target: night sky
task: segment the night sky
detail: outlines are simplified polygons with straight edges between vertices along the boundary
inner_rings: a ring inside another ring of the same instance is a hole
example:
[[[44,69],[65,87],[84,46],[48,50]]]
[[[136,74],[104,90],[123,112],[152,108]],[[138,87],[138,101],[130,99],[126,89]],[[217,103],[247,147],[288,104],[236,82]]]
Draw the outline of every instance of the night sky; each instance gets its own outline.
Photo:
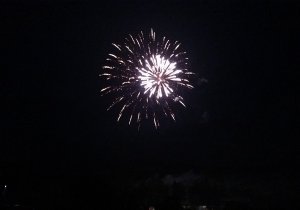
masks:
[[[0,144],[0,187],[6,184],[10,189],[10,202],[18,202],[41,209],[45,203],[51,203],[51,210],[63,205],[83,206],[83,202],[102,205],[113,195],[117,183],[121,186],[125,183],[157,175],[162,177],[168,174],[181,174],[192,171],[214,181],[231,184],[235,182],[246,183],[267,197],[269,203],[283,207],[296,199],[298,174],[295,160],[299,159],[299,145],[295,137],[296,101],[295,79],[290,75],[297,66],[292,61],[299,59],[299,52],[295,50],[297,36],[292,31],[299,28],[299,3],[280,1],[194,1],[167,1],[105,2],[65,0],[61,1],[39,0],[33,1],[0,1],[1,72],[0,77],[1,117]],[[158,129],[146,122],[139,131],[124,120],[118,123],[116,110],[106,111],[111,101],[108,97],[100,97],[100,91],[104,84],[99,77],[107,55],[112,51],[112,42],[121,43],[129,33],[136,34],[141,31],[149,32],[151,27],[156,31],[157,36],[165,36],[174,41],[179,39],[189,58],[189,69],[197,74],[194,89],[185,94],[187,109],[179,109],[176,123],[167,121]],[[101,199],[96,196],[103,192],[107,194]]]

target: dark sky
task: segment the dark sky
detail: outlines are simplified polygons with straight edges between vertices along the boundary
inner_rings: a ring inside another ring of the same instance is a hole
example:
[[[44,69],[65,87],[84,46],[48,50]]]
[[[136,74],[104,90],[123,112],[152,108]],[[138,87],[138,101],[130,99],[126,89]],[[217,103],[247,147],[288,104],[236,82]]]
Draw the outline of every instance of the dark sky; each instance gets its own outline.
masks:
[[[200,1],[198,3],[189,1],[172,1],[119,2],[103,3],[91,1],[45,1],[1,1],[0,6],[1,65],[0,88],[1,105],[0,162],[0,183],[9,182],[23,182],[48,177],[59,177],[94,176],[99,178],[103,176],[132,174],[141,175],[159,173],[177,173],[192,170],[218,177],[250,177],[254,180],[294,180],[296,176],[294,161],[299,158],[295,135],[296,131],[294,121],[296,104],[294,80],[291,76],[292,70],[297,66],[292,63],[297,57],[292,48],[297,36],[291,32],[299,26],[298,4],[288,4],[282,1]],[[129,127],[125,121],[116,122],[116,113],[105,111],[110,101],[98,94],[103,85],[98,76],[107,54],[112,50],[111,42],[121,42],[128,33],[135,34],[142,30],[148,32],[152,26],[158,36],[166,36],[172,40],[179,40],[188,54],[190,61],[190,70],[196,72],[199,77],[206,79],[207,83],[197,83],[196,88],[186,94],[187,108],[179,111],[177,123],[167,123],[157,130],[147,124],[138,132],[136,127]]]

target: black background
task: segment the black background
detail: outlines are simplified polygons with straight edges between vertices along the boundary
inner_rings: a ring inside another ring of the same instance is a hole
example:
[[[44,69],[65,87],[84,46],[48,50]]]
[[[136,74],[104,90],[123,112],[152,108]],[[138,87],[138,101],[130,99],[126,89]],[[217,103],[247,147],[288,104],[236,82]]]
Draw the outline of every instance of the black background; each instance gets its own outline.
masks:
[[[299,54],[295,49],[297,36],[293,31],[299,27],[299,2],[269,1],[173,1],[100,2],[88,1],[2,1],[0,5],[1,65],[0,90],[1,104],[0,185],[8,184],[10,201],[42,209],[57,209],[62,206],[66,209],[98,206],[113,206],[110,200],[122,197],[127,183],[155,175],[177,174],[192,170],[196,173],[229,184],[240,181],[251,186],[266,197],[263,201],[274,207],[285,208],[296,198],[298,173],[295,161],[299,156],[295,125],[296,92],[294,84],[296,80],[291,74]],[[110,102],[107,98],[101,97],[99,92],[103,85],[98,75],[108,53],[112,51],[111,41],[120,43],[128,33],[136,34],[140,31],[149,32],[152,27],[158,36],[165,36],[172,40],[179,40],[188,53],[190,70],[197,73],[196,88],[186,94],[187,109],[178,111],[177,123],[169,122],[157,130],[147,122],[138,132],[136,127],[130,127],[124,119],[117,123],[115,110],[107,113],[106,109]]]

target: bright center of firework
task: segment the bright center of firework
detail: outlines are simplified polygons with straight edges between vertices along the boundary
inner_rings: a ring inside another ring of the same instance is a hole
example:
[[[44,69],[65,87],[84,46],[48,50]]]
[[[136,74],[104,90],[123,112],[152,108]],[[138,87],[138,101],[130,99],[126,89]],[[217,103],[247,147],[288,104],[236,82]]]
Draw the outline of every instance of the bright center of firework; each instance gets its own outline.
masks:
[[[138,77],[140,81],[140,85],[144,88],[144,94],[148,94],[148,98],[154,96],[158,99],[162,97],[166,97],[170,96],[173,90],[169,84],[173,81],[182,81],[177,75],[183,71],[176,68],[176,62],[171,62],[170,60],[166,59],[160,55],[152,55],[149,60],[146,59],[144,64],[136,68],[140,74]]]

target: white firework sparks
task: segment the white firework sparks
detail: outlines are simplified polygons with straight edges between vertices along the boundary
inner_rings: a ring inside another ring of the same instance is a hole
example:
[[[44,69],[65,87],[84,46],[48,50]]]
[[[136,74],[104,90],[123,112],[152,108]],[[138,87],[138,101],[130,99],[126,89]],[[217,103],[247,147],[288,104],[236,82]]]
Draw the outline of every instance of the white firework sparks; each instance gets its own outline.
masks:
[[[186,53],[179,50],[180,43],[176,42],[172,43],[164,37],[160,40],[156,40],[155,32],[151,29],[150,35],[144,38],[143,31],[134,38],[131,34],[127,39],[126,37],[123,45],[113,44],[117,51],[115,54],[109,54],[109,58],[107,58],[108,64],[102,67],[106,71],[100,75],[104,77],[109,81],[109,85],[101,90],[102,94],[113,93],[115,98],[108,110],[119,103],[120,111],[117,120],[118,122],[126,110],[129,114],[129,125],[135,119],[139,126],[142,119],[152,118],[156,129],[159,125],[159,119],[161,115],[169,116],[175,121],[175,115],[173,110],[173,106],[179,103],[185,107],[183,97],[178,93],[178,89],[182,87],[190,89],[194,87],[189,82],[188,77],[194,73],[187,71],[187,60]]]

